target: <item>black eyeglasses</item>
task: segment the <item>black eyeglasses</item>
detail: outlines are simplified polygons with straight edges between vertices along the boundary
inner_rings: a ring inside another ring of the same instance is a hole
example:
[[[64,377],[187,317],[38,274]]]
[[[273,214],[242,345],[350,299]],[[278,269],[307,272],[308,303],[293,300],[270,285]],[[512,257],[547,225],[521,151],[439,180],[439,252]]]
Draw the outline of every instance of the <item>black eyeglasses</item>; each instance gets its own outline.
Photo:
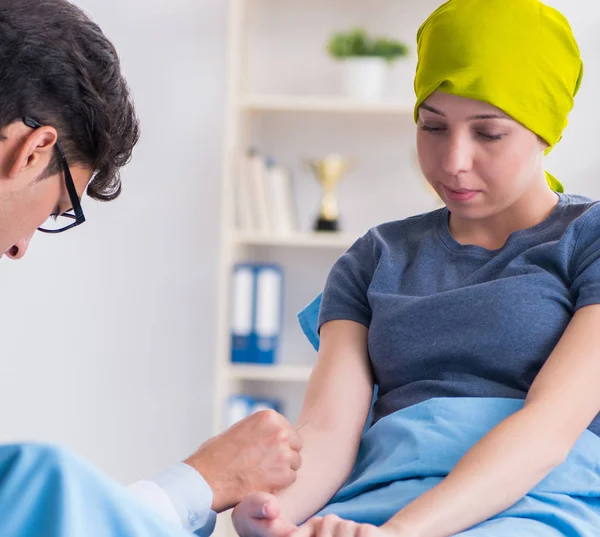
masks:
[[[84,223],[86,219],[82,210],[81,205],[70,170],[66,157],[58,140],[56,140],[55,147],[64,173],[65,183],[72,207],[73,208],[59,215],[52,215],[46,223],[41,227],[37,229],[42,232],[55,234],[60,233]],[[33,129],[37,129],[43,126],[30,117],[24,117],[23,122],[29,127]]]

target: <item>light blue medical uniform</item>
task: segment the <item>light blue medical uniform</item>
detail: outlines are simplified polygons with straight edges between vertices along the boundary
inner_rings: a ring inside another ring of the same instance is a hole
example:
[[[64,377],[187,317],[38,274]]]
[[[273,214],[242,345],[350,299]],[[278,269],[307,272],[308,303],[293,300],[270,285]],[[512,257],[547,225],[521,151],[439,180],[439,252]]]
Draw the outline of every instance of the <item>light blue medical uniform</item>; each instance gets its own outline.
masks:
[[[166,521],[134,499],[128,491],[64,449],[53,446],[34,444],[0,446],[0,537],[189,537],[190,533]]]

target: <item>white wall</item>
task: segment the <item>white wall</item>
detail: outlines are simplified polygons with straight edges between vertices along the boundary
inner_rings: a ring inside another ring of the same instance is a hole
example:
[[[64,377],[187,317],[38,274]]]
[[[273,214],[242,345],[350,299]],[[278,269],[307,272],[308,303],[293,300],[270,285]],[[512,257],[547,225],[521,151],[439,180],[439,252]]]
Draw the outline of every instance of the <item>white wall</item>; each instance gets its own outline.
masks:
[[[577,97],[575,107],[570,117],[570,123],[562,140],[548,158],[548,167],[565,185],[566,191],[587,195],[596,199],[600,198],[600,154],[597,149],[599,141],[598,125],[600,124],[600,103],[597,89],[600,83],[600,3],[594,0],[547,0],[548,4],[561,11],[569,20],[578,41],[585,66],[583,84]]]
[[[124,482],[155,471],[189,454],[210,432],[214,320],[218,209],[225,80],[226,2],[212,0],[80,0],[76,3],[87,10],[116,44],[136,100],[144,132],[131,165],[123,172],[124,194],[118,201],[105,205],[86,203],[87,224],[62,236],[36,238],[27,257],[19,263],[0,262],[2,348],[0,362],[0,441],[35,439],[57,441],[68,445]]]
[[[125,191],[121,200],[104,206],[87,202],[88,224],[61,237],[37,237],[24,262],[0,262],[0,324],[4,338],[0,361],[0,441],[35,439],[58,441],[69,446],[125,482],[157,470],[192,451],[210,432],[212,363],[218,238],[218,197],[225,90],[226,0],[77,0],[98,21],[121,52],[125,72],[133,89],[143,126],[143,136],[134,159],[124,173]],[[374,218],[402,217],[408,209],[407,193],[426,203],[427,199],[407,161],[410,127],[400,127],[384,117],[359,125],[355,119],[343,119],[335,126],[305,116],[301,128],[339,135],[360,153],[366,175],[351,174],[340,196],[351,230],[358,232]],[[597,125],[600,121],[600,105],[595,94],[600,80],[600,4],[595,0],[555,0],[551,2],[570,17],[586,60],[586,77],[566,136],[550,159],[549,167],[571,190],[600,198]],[[297,119],[273,118],[265,122],[263,140],[276,155],[298,168],[298,151],[289,148],[290,139],[301,143]],[[408,1],[377,0],[387,6],[382,28],[404,30]],[[297,65],[275,41],[283,36],[271,26],[261,45],[270,51],[273,73],[276,65]],[[309,224],[319,191],[304,171],[305,188],[300,188],[304,225]],[[302,25],[300,36],[311,51],[321,50],[324,24]],[[400,167],[385,173],[382,162],[396,157]],[[313,263],[325,269],[332,261],[327,254]],[[274,17],[279,0],[249,0],[272,5]],[[376,213],[361,211],[363,202],[370,203]],[[323,0],[307,0],[308,11]],[[408,192],[400,181],[413,180]],[[331,27],[337,27],[335,13],[331,12]],[[343,22],[353,22],[347,10]],[[382,134],[387,144],[376,142]],[[342,0],[330,2],[343,7]]]

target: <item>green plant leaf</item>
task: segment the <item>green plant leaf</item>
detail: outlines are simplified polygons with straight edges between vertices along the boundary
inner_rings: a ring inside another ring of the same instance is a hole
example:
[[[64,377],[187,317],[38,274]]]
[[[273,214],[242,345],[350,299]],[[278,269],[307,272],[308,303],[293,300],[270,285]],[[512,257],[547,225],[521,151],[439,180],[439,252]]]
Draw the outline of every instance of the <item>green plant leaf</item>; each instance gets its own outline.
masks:
[[[408,55],[409,49],[406,44],[388,37],[382,37],[374,38],[369,36],[363,28],[355,28],[345,32],[338,32],[333,34],[329,40],[327,47],[328,53],[335,59],[344,59],[354,57],[380,57],[391,63],[397,59]]]

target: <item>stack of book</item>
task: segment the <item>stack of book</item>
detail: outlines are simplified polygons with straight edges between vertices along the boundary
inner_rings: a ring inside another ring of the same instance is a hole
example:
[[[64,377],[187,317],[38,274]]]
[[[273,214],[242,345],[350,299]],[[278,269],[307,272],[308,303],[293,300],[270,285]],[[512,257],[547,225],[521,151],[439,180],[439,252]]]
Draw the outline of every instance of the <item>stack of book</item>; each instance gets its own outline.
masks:
[[[232,278],[231,311],[231,363],[264,364],[274,364],[277,360],[277,354],[281,334],[283,303],[283,270],[279,265],[259,263],[242,263],[234,266]]]
[[[273,160],[264,156],[254,149],[250,149],[241,159],[236,187],[236,217],[238,230],[245,233],[254,233],[263,235],[286,236],[298,231],[298,220],[290,171],[284,167],[279,165]]]

